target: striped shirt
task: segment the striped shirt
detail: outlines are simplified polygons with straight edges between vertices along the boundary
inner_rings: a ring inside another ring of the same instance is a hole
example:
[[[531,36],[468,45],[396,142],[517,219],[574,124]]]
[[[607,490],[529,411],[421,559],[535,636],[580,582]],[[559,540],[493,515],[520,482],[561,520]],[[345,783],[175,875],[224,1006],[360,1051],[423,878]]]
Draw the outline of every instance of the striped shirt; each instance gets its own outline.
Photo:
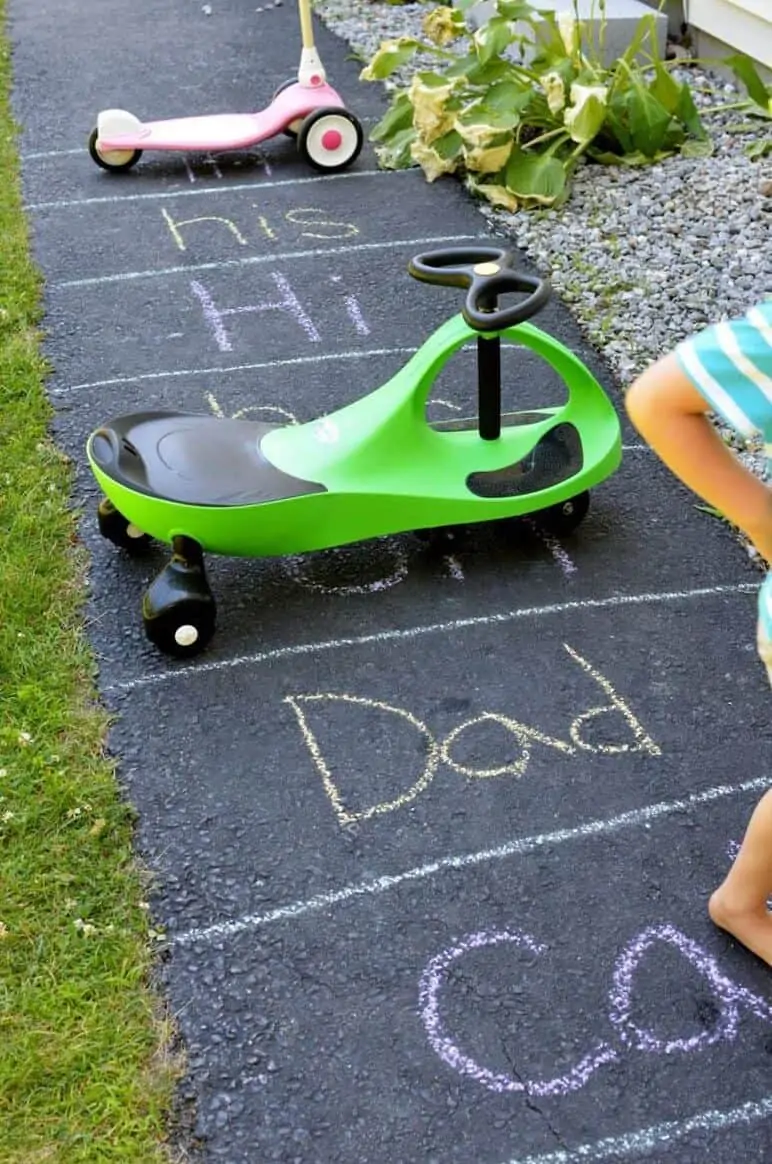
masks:
[[[741,317],[711,326],[679,345],[676,354],[684,371],[715,412],[731,427],[746,437],[761,434],[767,446],[772,446],[772,298],[758,304]]]
[[[772,468],[772,298],[768,298],[750,309],[744,316],[712,325],[676,347],[676,355],[682,369],[709,405],[730,427],[746,437],[761,436],[764,442],[769,467]],[[762,627],[767,638],[772,640],[772,572],[763,583],[759,597],[759,613]]]

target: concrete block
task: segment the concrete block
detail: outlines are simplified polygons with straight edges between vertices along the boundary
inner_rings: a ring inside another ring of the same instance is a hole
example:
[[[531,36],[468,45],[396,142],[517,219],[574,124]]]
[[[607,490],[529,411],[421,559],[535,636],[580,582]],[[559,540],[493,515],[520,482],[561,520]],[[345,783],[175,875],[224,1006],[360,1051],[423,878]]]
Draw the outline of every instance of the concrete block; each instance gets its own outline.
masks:
[[[668,29],[668,19],[664,13],[658,13],[640,0],[605,0],[605,18],[600,10],[601,6],[600,0],[578,0],[578,14],[583,30],[583,42],[600,54],[600,30],[605,19],[605,26],[602,59],[607,66],[624,53],[632,41],[641,18],[654,15],[657,42],[660,54],[664,59]],[[475,28],[486,22],[495,11],[493,0],[480,0],[467,12],[467,19],[470,25]],[[534,0],[534,7],[554,10],[557,15],[573,15],[574,11],[572,0]],[[529,53],[522,56],[518,53],[517,58],[527,64]],[[528,32],[528,26],[523,25],[523,32]]]

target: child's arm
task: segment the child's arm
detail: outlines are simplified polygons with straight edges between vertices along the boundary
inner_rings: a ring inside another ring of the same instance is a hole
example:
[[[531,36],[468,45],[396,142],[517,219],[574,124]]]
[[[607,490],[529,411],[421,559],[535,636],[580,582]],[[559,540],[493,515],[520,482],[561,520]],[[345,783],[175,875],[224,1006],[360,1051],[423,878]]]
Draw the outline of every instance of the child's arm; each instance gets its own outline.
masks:
[[[706,414],[711,408],[683,370],[675,354],[670,354],[644,372],[628,391],[626,399],[627,412],[634,426],[672,471],[690,488],[745,533],[765,561],[772,564],[772,491],[742,464],[725,444]]]

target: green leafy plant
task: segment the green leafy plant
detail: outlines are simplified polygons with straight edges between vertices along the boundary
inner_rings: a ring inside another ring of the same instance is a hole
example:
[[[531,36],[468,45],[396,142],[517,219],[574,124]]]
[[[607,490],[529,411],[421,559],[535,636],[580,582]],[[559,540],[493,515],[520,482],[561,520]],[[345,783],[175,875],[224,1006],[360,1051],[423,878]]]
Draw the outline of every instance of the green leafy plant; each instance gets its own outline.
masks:
[[[747,98],[733,107],[746,111],[750,117],[772,122],[772,85],[765,85],[751,59],[745,55],[739,53],[726,58],[724,63],[730,67],[738,81],[746,88]],[[746,146],[746,154],[753,160],[772,154],[772,134]]]
[[[418,163],[430,182],[444,174],[462,175],[469,187],[494,204],[511,209],[560,205],[568,195],[572,176],[582,156],[606,164],[644,165],[679,152],[693,155],[711,153],[711,145],[687,85],[677,82],[657,51],[654,12],[643,17],[626,52],[609,66],[602,64],[606,0],[598,0],[602,16],[599,48],[584,46],[584,32],[575,7],[573,17],[538,11],[525,0],[495,0],[493,15],[477,30],[467,24],[466,13],[475,0],[458,0],[456,7],[436,6],[423,19],[425,42],[411,37],[384,42],[362,73],[362,79],[374,81],[389,79],[419,52],[437,60],[436,68],[416,70],[409,84],[393,90],[389,108],[370,136],[383,167],[402,168]]]

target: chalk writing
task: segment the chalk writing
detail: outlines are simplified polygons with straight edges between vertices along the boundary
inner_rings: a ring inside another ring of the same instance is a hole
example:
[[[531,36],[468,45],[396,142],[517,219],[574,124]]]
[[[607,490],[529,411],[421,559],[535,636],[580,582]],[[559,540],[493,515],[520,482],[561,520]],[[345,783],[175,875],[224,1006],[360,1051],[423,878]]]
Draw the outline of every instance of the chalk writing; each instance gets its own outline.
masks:
[[[577,568],[574,562],[557,537],[542,528],[532,519],[526,518],[526,523],[532,531],[544,544],[564,574],[568,576],[576,572]]]
[[[458,558],[454,555],[444,555],[443,560],[448,576],[457,581],[464,581],[464,574],[462,566]]]
[[[211,153],[206,153],[202,160],[206,163],[211,166],[214,174],[217,179],[222,179],[223,175],[214,157]],[[191,183],[195,183],[197,179],[195,171],[187,155],[183,155],[183,160],[188,178]]]
[[[395,542],[383,540],[383,547],[388,548],[393,558],[393,569],[383,576],[368,582],[360,582],[348,584],[334,583],[314,578],[310,572],[315,559],[302,557],[298,555],[285,557],[283,565],[294,581],[306,588],[319,593],[343,596],[382,592],[402,583],[408,574],[408,561],[406,551]],[[334,547],[324,552],[326,560],[334,559],[346,554],[346,547]]]
[[[364,318],[361,306],[356,297],[351,292],[345,296],[344,301],[349,317],[353,323],[358,334],[366,336],[370,334],[370,328]],[[338,284],[342,282],[342,276],[336,275],[330,277],[330,282],[334,284]]]
[[[359,234],[359,228],[352,222],[331,220],[326,217],[327,211],[316,208],[300,208],[289,211],[284,217],[287,221],[294,225],[316,228],[313,230],[307,229],[300,232],[300,237],[304,237],[320,239],[337,239],[355,236]]]
[[[231,419],[244,419],[257,413],[272,413],[278,415],[289,424],[296,425],[300,423],[293,412],[280,406],[268,404],[255,404],[239,409],[232,413]],[[208,391],[204,397],[214,415],[219,418],[224,419],[226,415],[222,408],[212,393]]]
[[[209,325],[219,350],[225,352],[233,350],[232,338],[223,320],[228,317],[270,311],[284,311],[301,327],[310,342],[317,343],[321,340],[319,330],[293,290],[287,278],[279,272],[271,272],[270,276],[281,293],[281,299],[233,308],[218,308],[211,293],[205,285],[196,280],[191,282],[191,289],[201,305],[205,322]],[[361,336],[370,335],[370,328],[366,320],[360,303],[353,293],[346,292],[342,297],[346,314],[356,333]],[[342,282],[342,276],[331,276],[328,281],[336,286]]]
[[[259,228],[258,237],[267,239],[272,242],[280,242],[288,234],[293,236],[293,241],[302,238],[329,240],[349,238],[359,235],[359,228],[354,222],[334,220],[328,217],[328,212],[320,208],[304,207],[288,211],[281,222],[277,218],[270,222],[265,214],[259,213],[254,217]],[[183,252],[187,252],[189,231],[183,233],[183,229],[206,223],[220,224],[240,246],[250,246],[252,230],[245,228],[244,224],[238,225],[234,219],[220,215],[203,215],[176,221],[164,207],[160,209],[161,216],[177,249]],[[193,171],[188,164],[188,175],[191,182],[196,180]],[[252,202],[252,207],[259,211],[260,205]],[[222,176],[214,163],[218,178]],[[288,230],[286,224],[294,229]]]
[[[277,237],[275,232],[268,222],[264,215],[259,215],[257,220],[263,232],[271,241],[275,241]]]
[[[341,825],[366,820],[402,807],[411,802],[427,788],[433,778],[440,756],[438,745],[428,728],[407,710],[378,701],[345,694],[317,694],[286,697],[284,701],[293,708],[303,736],[322,779],[323,785]],[[308,726],[303,705],[316,702],[325,702],[351,704],[378,710],[402,718],[413,727],[425,739],[426,757],[422,773],[410,788],[392,800],[374,805],[361,812],[354,812],[347,808],[325,762],[315,736]]]
[[[221,352],[228,352],[233,350],[232,340],[223,320],[228,317],[272,311],[282,311],[297,323],[310,342],[320,342],[321,338],[314,323],[305,310],[285,276],[278,272],[271,272],[270,276],[280,292],[281,298],[277,300],[231,308],[218,308],[215,304],[212,295],[202,283],[194,280],[190,285],[194,295],[199,299],[205,321],[211,328],[216,344]]]
[[[274,412],[289,419],[290,423],[297,424],[302,423],[297,415],[280,406],[269,404],[253,405],[227,414],[212,392],[206,392],[204,397],[213,414],[224,419],[228,414],[233,419],[241,418],[255,411],[261,411]],[[439,397],[428,402],[428,406],[435,405],[456,411],[461,411],[461,407]],[[185,374],[194,375],[208,373],[220,372],[224,369],[195,369]],[[238,367],[236,371],[245,371],[274,366],[271,364]],[[83,385],[77,387],[97,387],[103,385],[96,383],[92,385]],[[333,276],[330,281],[336,282],[340,277]],[[315,361],[318,357],[308,357],[309,362]],[[404,349],[405,352],[412,353],[415,349]],[[277,364],[281,364],[285,361],[278,361]],[[378,352],[379,356],[386,353]],[[174,333],[180,336],[184,333]],[[288,361],[293,364],[297,361]]]
[[[522,777],[528,769],[532,747],[537,744],[570,756],[582,751],[610,755],[639,752],[657,756],[662,752],[639,722],[626,702],[603,675],[568,644],[563,644],[567,654],[604,692],[609,702],[576,714],[569,724],[569,740],[555,738],[502,713],[484,712],[458,725],[442,740],[437,740],[427,725],[406,709],[356,695],[323,692],[287,696],[284,701],[292,707],[303,739],[340,825],[344,826],[403,808],[427,789],[441,762],[460,775],[475,779],[508,776]],[[394,716],[413,726],[426,743],[426,762],[419,776],[400,794],[362,809],[354,809],[347,804],[333,775],[330,761],[325,757],[317,734],[324,725],[324,713],[338,710],[342,704],[367,708],[389,719],[382,719],[381,728],[391,735]],[[478,729],[482,725],[502,728],[507,757],[500,763],[483,767],[476,767],[457,759],[458,743],[464,734]],[[585,726],[599,717],[615,713],[621,716],[633,739],[619,739],[615,742],[590,740],[583,734]],[[316,712],[316,731],[309,721],[312,709]]]
[[[199,216],[185,220],[175,221],[165,208],[161,208],[161,214],[168,226],[174,240],[180,250],[184,252],[187,248],[181,232],[181,228],[202,223],[219,223],[227,229],[241,246],[247,246],[247,240],[231,220],[220,216],[210,215]]]
[[[499,1093],[525,1093],[536,1097],[563,1096],[584,1087],[602,1066],[618,1061],[623,1054],[636,1051],[653,1054],[690,1053],[723,1041],[731,1041],[736,1037],[742,1012],[747,1011],[761,1021],[772,1023],[772,1009],[767,1002],[725,976],[712,956],[694,941],[670,924],[650,926],[628,943],[616,960],[609,999],[608,1019],[616,1046],[609,1040],[597,1040],[567,1071],[548,1079],[529,1079],[492,1070],[466,1054],[445,1030],[440,1005],[442,990],[461,959],[474,951],[506,944],[518,946],[540,957],[547,953],[547,947],[519,929],[473,933],[433,958],[426,967],[419,984],[419,1011],[431,1047],[449,1067],[487,1089]],[[644,956],[663,944],[675,950],[701,975],[710,988],[717,1004],[718,1016],[711,1027],[684,1038],[662,1039],[651,1030],[637,1024],[632,1020],[635,972]]]

